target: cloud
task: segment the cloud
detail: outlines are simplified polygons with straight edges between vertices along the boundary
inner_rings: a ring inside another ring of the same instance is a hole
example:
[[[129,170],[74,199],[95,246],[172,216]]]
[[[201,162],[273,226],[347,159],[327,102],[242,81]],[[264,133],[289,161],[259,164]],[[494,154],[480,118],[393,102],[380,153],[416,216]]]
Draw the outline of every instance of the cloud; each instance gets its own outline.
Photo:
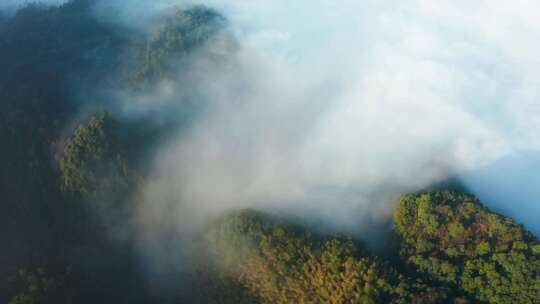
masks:
[[[194,64],[180,72],[182,81],[171,81],[168,92],[182,92],[182,96],[158,94],[145,98],[150,101],[180,104],[179,100],[197,100],[208,106],[188,130],[182,131],[162,149],[154,161],[154,172],[140,195],[141,205],[139,221],[146,239],[155,241],[165,225],[182,232],[206,217],[233,208],[251,207],[289,212],[322,219],[342,230],[364,232],[366,224],[388,219],[393,201],[403,192],[418,190],[450,176],[467,175],[465,181],[472,185],[482,184],[485,178],[471,173],[525,150],[537,153],[540,148],[540,63],[538,59],[540,20],[535,15],[538,5],[529,1],[496,1],[471,3],[467,1],[284,1],[207,0],[201,2],[222,12],[229,22],[229,29],[239,46],[226,55],[226,59],[218,63],[208,59],[210,54],[218,52],[220,44],[211,43],[193,59]],[[171,1],[107,1],[107,9],[117,10],[119,20],[138,20],[134,26],[143,27],[168,6],[184,7],[197,2]],[[531,204],[529,195],[518,197]],[[521,220],[528,220],[520,213],[513,213]],[[507,204],[507,209],[524,207]],[[484,198],[486,191],[477,191]]]

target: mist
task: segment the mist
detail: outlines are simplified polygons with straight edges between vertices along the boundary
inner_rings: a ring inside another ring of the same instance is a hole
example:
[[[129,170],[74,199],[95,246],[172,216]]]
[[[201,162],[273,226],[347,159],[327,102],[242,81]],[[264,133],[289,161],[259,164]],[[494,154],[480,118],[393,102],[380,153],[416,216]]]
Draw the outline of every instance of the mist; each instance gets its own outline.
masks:
[[[18,9],[30,3],[33,3],[41,5],[51,5],[55,6],[63,4],[67,2],[67,0],[41,0],[37,1],[21,0],[3,0],[0,4],[0,11],[2,11],[10,13],[14,12]]]
[[[152,162],[152,174],[135,199],[139,204],[136,220],[142,246],[150,258],[160,255],[159,267],[166,268],[161,257],[171,254],[171,239],[185,240],[209,219],[231,209],[250,208],[290,214],[321,223],[331,229],[374,239],[380,238],[376,228],[391,221],[393,203],[403,193],[421,190],[435,183],[457,176],[490,207],[513,217],[538,233],[534,214],[538,214],[537,166],[540,141],[539,43],[540,23],[535,14],[539,6],[527,1],[494,1],[471,4],[467,1],[428,2],[368,1],[182,1],[101,1],[95,9],[99,16],[114,16],[114,20],[136,29],[148,30],[156,18],[172,7],[183,8],[200,3],[215,9],[228,20],[223,33],[178,65],[178,76],[163,81],[156,91],[140,97],[120,91],[115,95],[125,116],[151,112],[159,119],[179,115],[185,102],[204,105],[187,128],[162,145]]]

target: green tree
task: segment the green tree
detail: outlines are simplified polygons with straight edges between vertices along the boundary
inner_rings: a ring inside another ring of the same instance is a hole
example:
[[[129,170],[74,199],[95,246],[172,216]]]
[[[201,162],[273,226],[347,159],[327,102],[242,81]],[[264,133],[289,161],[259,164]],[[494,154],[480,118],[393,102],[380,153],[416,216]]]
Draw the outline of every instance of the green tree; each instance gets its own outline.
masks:
[[[193,50],[203,45],[212,37],[222,30],[225,24],[225,18],[214,10],[201,6],[197,6],[186,10],[178,10],[174,15],[169,17],[165,22],[148,40],[145,47],[141,51],[139,55],[138,65],[131,78],[132,84],[136,87],[146,86],[163,77],[169,76],[172,70],[173,59],[177,62],[188,54]]]
[[[512,220],[492,212],[485,208],[474,196],[453,192],[444,191],[402,196],[395,211],[395,228],[402,240],[401,253],[404,260],[419,271],[447,284],[457,286],[479,301],[493,303],[536,303],[540,297],[540,254],[536,249],[539,245],[534,236]]]
[[[115,123],[108,114],[101,114],[103,115],[91,117],[88,123],[79,125],[65,147],[63,155],[60,161],[60,169],[62,173],[63,189],[67,192],[79,195],[83,197],[91,197],[101,193],[110,194],[125,190],[128,185],[128,169],[127,162],[123,154],[123,148],[115,132]]]

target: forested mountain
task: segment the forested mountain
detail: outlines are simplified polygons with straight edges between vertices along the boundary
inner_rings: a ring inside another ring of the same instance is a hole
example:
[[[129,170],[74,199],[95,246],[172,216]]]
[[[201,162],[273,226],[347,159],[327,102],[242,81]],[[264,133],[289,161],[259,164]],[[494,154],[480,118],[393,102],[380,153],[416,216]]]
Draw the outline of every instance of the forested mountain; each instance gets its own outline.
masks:
[[[363,244],[361,236],[325,234],[298,221],[254,210],[236,210],[212,219],[189,241],[200,251],[177,263],[190,264],[189,272],[163,279],[150,277],[137,251],[134,232],[127,228],[132,223],[138,189],[150,178],[146,160],[156,153],[158,142],[183,123],[162,124],[148,117],[126,118],[109,95],[99,93],[111,89],[143,94],[152,91],[163,78],[174,78],[179,62],[203,46],[227,26],[227,20],[215,10],[200,6],[176,10],[165,14],[152,31],[142,33],[96,18],[92,0],[74,0],[57,7],[28,4],[12,15],[0,16],[0,187],[3,196],[0,202],[0,239],[0,302],[12,304],[85,303],[538,303],[540,296],[540,244],[534,236],[513,220],[490,211],[473,196],[452,191],[443,191],[404,195],[396,204],[392,242],[385,257],[378,257]],[[159,280],[168,280],[168,286],[178,284],[181,293],[163,292],[155,286]]]

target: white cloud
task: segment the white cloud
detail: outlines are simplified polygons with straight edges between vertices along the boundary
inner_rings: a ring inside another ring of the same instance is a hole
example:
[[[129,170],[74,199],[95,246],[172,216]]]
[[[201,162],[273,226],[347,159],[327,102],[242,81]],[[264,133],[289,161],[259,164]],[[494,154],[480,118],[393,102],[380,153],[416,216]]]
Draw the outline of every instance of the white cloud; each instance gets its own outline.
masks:
[[[202,2],[223,12],[240,44],[240,50],[220,66],[195,72],[206,99],[212,106],[208,114],[196,122],[189,134],[184,133],[164,149],[156,161],[156,178],[151,181],[143,195],[146,201],[166,200],[165,207],[155,202],[153,213],[189,221],[194,213],[215,212],[233,207],[261,207],[299,209],[335,220],[347,228],[358,228],[366,218],[381,218],[388,215],[388,203],[403,191],[416,190],[447,176],[474,170],[523,149],[538,151],[540,147],[540,62],[537,56],[540,50],[538,4],[528,1],[385,1],[361,1],[209,0]],[[139,20],[171,4],[186,5],[185,1],[120,1],[119,8],[130,7],[120,13]],[[374,196],[384,190],[383,196]]]

